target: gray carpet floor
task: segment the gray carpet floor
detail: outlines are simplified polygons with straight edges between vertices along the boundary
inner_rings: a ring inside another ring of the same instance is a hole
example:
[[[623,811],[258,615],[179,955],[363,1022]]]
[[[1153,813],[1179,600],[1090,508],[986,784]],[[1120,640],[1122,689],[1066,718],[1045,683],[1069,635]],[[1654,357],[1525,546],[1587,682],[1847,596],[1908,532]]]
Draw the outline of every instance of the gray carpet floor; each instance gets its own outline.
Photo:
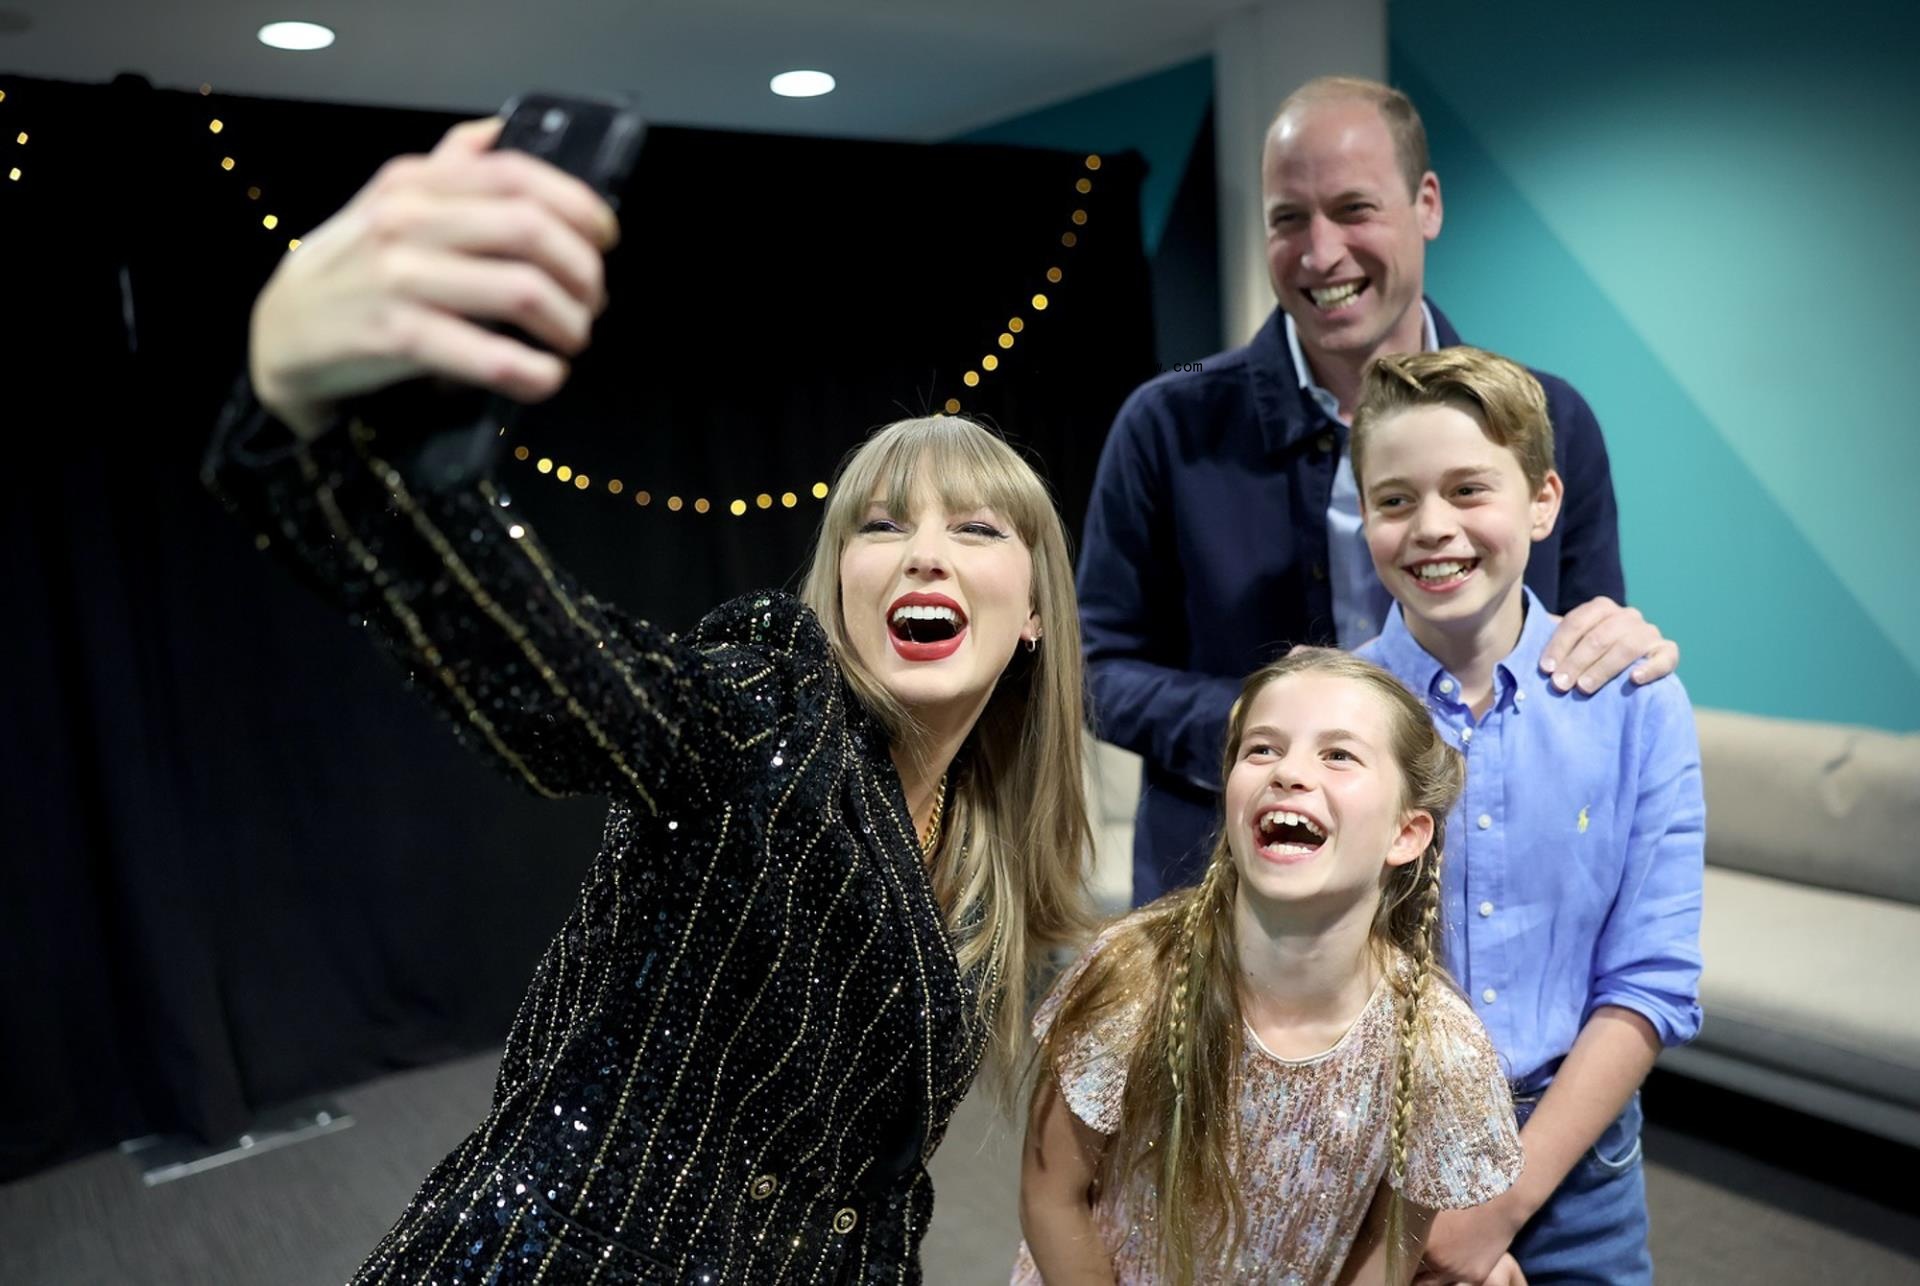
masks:
[[[0,1284],[7,1286],[321,1286],[342,1281],[389,1224],[426,1171],[479,1119],[489,1098],[494,1059],[478,1057],[382,1079],[337,1096],[357,1122],[350,1128],[157,1187],[144,1187],[135,1164],[115,1151],[99,1154],[0,1188]],[[1888,1205],[1872,1198],[1870,1184],[1827,1182],[1670,1124],[1649,1124],[1646,1141],[1654,1255],[1662,1283],[1741,1286],[1818,1282],[1871,1286],[1920,1283],[1920,1219],[1905,1196]],[[1019,1235],[1015,1209],[1019,1132],[979,1093],[962,1108],[933,1167],[938,1207],[923,1250],[929,1286],[984,1286],[1003,1282]],[[1893,1168],[1886,1181],[1909,1193],[1919,1155],[1905,1149],[1867,1149],[1860,1164]],[[1812,1168],[1849,1174],[1849,1157],[1838,1156]]]

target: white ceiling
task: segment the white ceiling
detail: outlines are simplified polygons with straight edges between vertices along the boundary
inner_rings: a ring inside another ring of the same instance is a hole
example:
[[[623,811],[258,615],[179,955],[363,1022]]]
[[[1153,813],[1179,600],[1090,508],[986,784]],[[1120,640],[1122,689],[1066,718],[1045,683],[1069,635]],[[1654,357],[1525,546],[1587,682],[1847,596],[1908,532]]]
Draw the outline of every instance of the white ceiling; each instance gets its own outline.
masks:
[[[205,82],[224,92],[456,110],[489,110],[523,89],[633,93],[651,121],[738,129],[925,140],[948,137],[1207,53],[1215,25],[1247,0],[646,0],[117,0],[0,0],[0,72],[89,82],[138,71],[163,88],[194,88]],[[254,36],[263,23],[287,18],[323,22],[339,33],[334,47],[313,54],[268,50]],[[838,91],[810,101],[780,99],[766,89],[771,75],[792,68],[824,69],[839,78]]]

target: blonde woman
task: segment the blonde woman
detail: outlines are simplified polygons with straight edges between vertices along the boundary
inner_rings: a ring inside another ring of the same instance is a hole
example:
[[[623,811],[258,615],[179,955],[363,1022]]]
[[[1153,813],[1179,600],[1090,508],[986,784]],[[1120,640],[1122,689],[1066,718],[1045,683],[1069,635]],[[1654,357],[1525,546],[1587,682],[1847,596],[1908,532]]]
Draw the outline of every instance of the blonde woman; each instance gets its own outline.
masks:
[[[924,1165],[984,1060],[1007,1066],[1036,962],[1080,927],[1088,833],[1080,782],[1081,676],[1077,621],[1061,523],[1039,477],[1000,439],[959,417],[905,421],[880,430],[843,467],[800,598],[766,592],[723,605],[682,637],[630,619],[578,590],[482,483],[432,494],[408,483],[409,425],[338,423],[341,400],[413,374],[441,375],[532,400],[559,388],[566,362],[479,325],[508,320],[563,354],[579,352],[603,299],[600,256],[618,234],[611,213],[585,186],[526,156],[488,152],[497,122],[457,127],[431,156],[394,162],[282,264],[255,306],[248,395],[231,408],[209,462],[210,481],[325,586],[364,615],[471,744],[537,793],[603,793],[611,800],[603,847],[536,973],[506,1045],[491,1113],[435,1170],[354,1279],[361,1282],[913,1281],[932,1198]]]
[[[1015,1284],[1269,1283],[1278,1286],[1410,1281],[1434,1211],[1476,1205],[1509,1188],[1522,1161],[1507,1085],[1486,1032],[1434,963],[1443,820],[1462,788],[1464,760],[1437,735],[1423,707],[1385,670],[1337,651],[1304,648],[1252,675],[1230,713],[1222,830],[1200,886],[1165,896],[1104,933],[1058,985],[1035,1019],[1042,1053],[1024,1150],[1021,1208],[1025,1238],[1013,1276]],[[1516,1283],[1509,1260],[1491,1280]]]

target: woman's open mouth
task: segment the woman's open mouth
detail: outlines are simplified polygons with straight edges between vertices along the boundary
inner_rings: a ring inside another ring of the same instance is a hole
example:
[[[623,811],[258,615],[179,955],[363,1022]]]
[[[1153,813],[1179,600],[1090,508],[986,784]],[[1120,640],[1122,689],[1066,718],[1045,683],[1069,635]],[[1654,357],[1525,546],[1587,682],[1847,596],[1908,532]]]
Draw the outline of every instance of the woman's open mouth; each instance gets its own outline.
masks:
[[[1310,859],[1324,846],[1328,838],[1327,828],[1302,812],[1282,808],[1266,810],[1258,816],[1254,827],[1257,852],[1266,860],[1279,864],[1294,864]]]
[[[888,621],[889,639],[898,655],[909,661],[937,661],[952,655],[960,647],[967,629],[967,618],[956,602],[944,595],[915,593],[903,596],[890,606]]]

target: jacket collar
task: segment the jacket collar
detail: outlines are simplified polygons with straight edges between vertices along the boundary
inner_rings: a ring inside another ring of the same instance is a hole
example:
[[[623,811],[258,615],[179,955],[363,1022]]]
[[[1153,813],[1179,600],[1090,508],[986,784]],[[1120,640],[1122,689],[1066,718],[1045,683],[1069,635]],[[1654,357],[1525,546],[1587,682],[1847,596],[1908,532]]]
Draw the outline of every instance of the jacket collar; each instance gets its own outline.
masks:
[[[1322,429],[1323,415],[1299,385],[1286,337],[1282,312],[1277,306],[1247,346],[1254,404],[1259,419],[1265,448],[1273,455],[1292,449],[1305,437]],[[1460,345],[1461,339],[1441,310],[1428,299],[1439,347]]]

